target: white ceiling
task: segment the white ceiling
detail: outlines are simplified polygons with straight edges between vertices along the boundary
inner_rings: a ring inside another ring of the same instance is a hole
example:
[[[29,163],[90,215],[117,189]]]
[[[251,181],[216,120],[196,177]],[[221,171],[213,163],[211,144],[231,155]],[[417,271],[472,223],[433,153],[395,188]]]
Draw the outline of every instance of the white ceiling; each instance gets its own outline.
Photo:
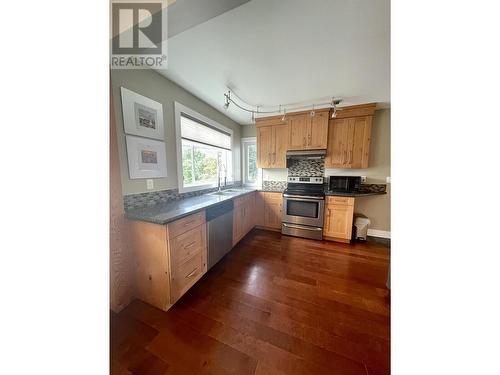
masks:
[[[168,40],[168,69],[159,72],[241,124],[251,124],[251,115],[232,106],[226,112],[223,108],[224,100],[223,93],[230,87],[249,104],[268,105],[302,102],[312,103],[315,99],[334,96],[344,98],[343,105],[378,102],[386,106],[390,103],[390,0],[252,0],[236,8],[176,35]]]

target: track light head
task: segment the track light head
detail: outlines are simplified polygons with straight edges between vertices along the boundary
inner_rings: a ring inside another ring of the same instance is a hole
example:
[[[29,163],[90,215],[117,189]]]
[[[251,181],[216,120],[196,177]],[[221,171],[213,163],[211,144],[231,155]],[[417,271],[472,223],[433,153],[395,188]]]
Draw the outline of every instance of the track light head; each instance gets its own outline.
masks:
[[[339,102],[342,102],[342,99],[338,99],[332,98],[331,106],[333,109],[333,113],[332,111],[331,117],[332,119],[337,117],[337,105],[341,103]]]
[[[285,122],[286,120],[286,110],[285,108],[283,115],[281,119],[282,122]]]

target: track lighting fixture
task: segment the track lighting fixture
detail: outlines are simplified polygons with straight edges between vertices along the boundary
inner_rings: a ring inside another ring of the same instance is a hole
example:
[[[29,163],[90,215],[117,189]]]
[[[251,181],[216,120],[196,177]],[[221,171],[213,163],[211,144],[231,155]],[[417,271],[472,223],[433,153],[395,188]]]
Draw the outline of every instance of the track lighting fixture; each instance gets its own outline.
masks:
[[[264,114],[268,115],[277,114],[282,114],[281,120],[284,122],[287,118],[287,110],[290,111],[307,110],[312,104],[300,103],[294,103],[275,105],[266,105],[262,111],[260,106],[250,105],[246,103],[234,93],[235,99],[231,98],[231,90],[228,90],[226,94],[224,92],[225,102],[223,106],[226,111],[231,103],[236,107],[252,114],[252,122],[255,122],[255,114]],[[310,113],[311,118],[315,116],[315,111],[316,107],[323,108],[330,106],[333,110],[331,118],[336,118],[338,109],[337,106],[343,99],[336,99],[332,97],[330,102],[325,102],[313,103]]]
[[[283,115],[281,119],[282,122],[285,122],[286,120],[286,109],[284,109]]]
[[[230,92],[229,90],[227,94],[224,94],[225,98],[225,100],[226,100],[224,105],[224,109],[227,110],[230,104]]]
[[[333,107],[333,111],[331,116],[332,120],[334,118],[336,118],[337,114],[337,110],[335,104]]]
[[[331,116],[332,119],[337,117],[337,105],[343,100],[341,99],[336,99],[332,98],[331,106],[333,109]]]

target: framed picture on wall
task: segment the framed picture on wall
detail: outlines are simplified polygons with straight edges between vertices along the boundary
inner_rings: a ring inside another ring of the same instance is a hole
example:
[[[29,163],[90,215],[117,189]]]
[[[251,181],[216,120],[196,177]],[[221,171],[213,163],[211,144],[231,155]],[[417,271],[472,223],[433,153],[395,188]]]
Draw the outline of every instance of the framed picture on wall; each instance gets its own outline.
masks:
[[[157,178],[166,177],[167,175],[166,155],[165,142],[139,137],[126,135],[127,153],[130,179],[136,179]]]
[[[162,104],[144,96],[136,93],[124,87],[121,87],[122,112],[123,116],[124,128],[125,133],[138,136],[162,140],[164,140],[164,133],[163,110]]]

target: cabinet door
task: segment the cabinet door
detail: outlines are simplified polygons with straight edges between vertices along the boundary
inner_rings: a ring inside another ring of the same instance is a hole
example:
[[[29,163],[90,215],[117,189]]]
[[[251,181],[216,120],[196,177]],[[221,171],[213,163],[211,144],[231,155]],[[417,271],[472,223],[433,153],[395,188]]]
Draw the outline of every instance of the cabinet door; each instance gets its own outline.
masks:
[[[255,224],[259,226],[265,226],[265,193],[263,192],[256,192],[255,199]]]
[[[325,162],[325,167],[341,168],[345,168],[346,152],[346,144],[348,136],[349,130],[349,119],[334,119],[329,121],[328,145],[327,150],[327,154]]]
[[[286,152],[288,148],[288,125],[277,125],[272,127],[274,131],[273,135],[274,149],[273,160],[273,164],[272,164],[274,168],[286,168]]]
[[[256,141],[257,149],[257,168],[269,168],[273,165],[271,164],[272,158],[274,152],[273,147],[273,126],[258,126],[257,129],[257,143]]]
[[[308,138],[308,148],[313,149],[327,149],[328,133],[328,112],[316,112],[315,116],[312,117],[310,122]]]
[[[372,116],[367,116],[363,117],[355,117],[353,125],[353,140],[352,145],[349,156],[349,163],[351,168],[368,168],[369,151],[370,147],[371,132],[372,120]]]
[[[352,231],[353,211],[353,206],[343,205],[327,205],[325,209],[324,230],[324,236],[338,238],[347,240],[351,238]]]
[[[237,198],[234,205],[233,212],[233,246],[242,238],[244,234],[245,218],[245,206],[243,202],[240,202],[241,198]]]
[[[282,207],[282,201],[281,194],[277,193],[265,193],[265,199],[264,216],[265,226],[270,228],[281,229]]]
[[[248,194],[247,197],[245,215],[246,220],[245,225],[245,234],[247,234],[256,224],[256,220],[255,216],[256,212],[255,206],[256,202],[254,193]]]
[[[300,150],[307,149],[308,130],[309,126],[310,118],[309,114],[303,114],[297,115],[290,116],[288,122],[289,140],[288,145],[288,149],[293,150]]]

